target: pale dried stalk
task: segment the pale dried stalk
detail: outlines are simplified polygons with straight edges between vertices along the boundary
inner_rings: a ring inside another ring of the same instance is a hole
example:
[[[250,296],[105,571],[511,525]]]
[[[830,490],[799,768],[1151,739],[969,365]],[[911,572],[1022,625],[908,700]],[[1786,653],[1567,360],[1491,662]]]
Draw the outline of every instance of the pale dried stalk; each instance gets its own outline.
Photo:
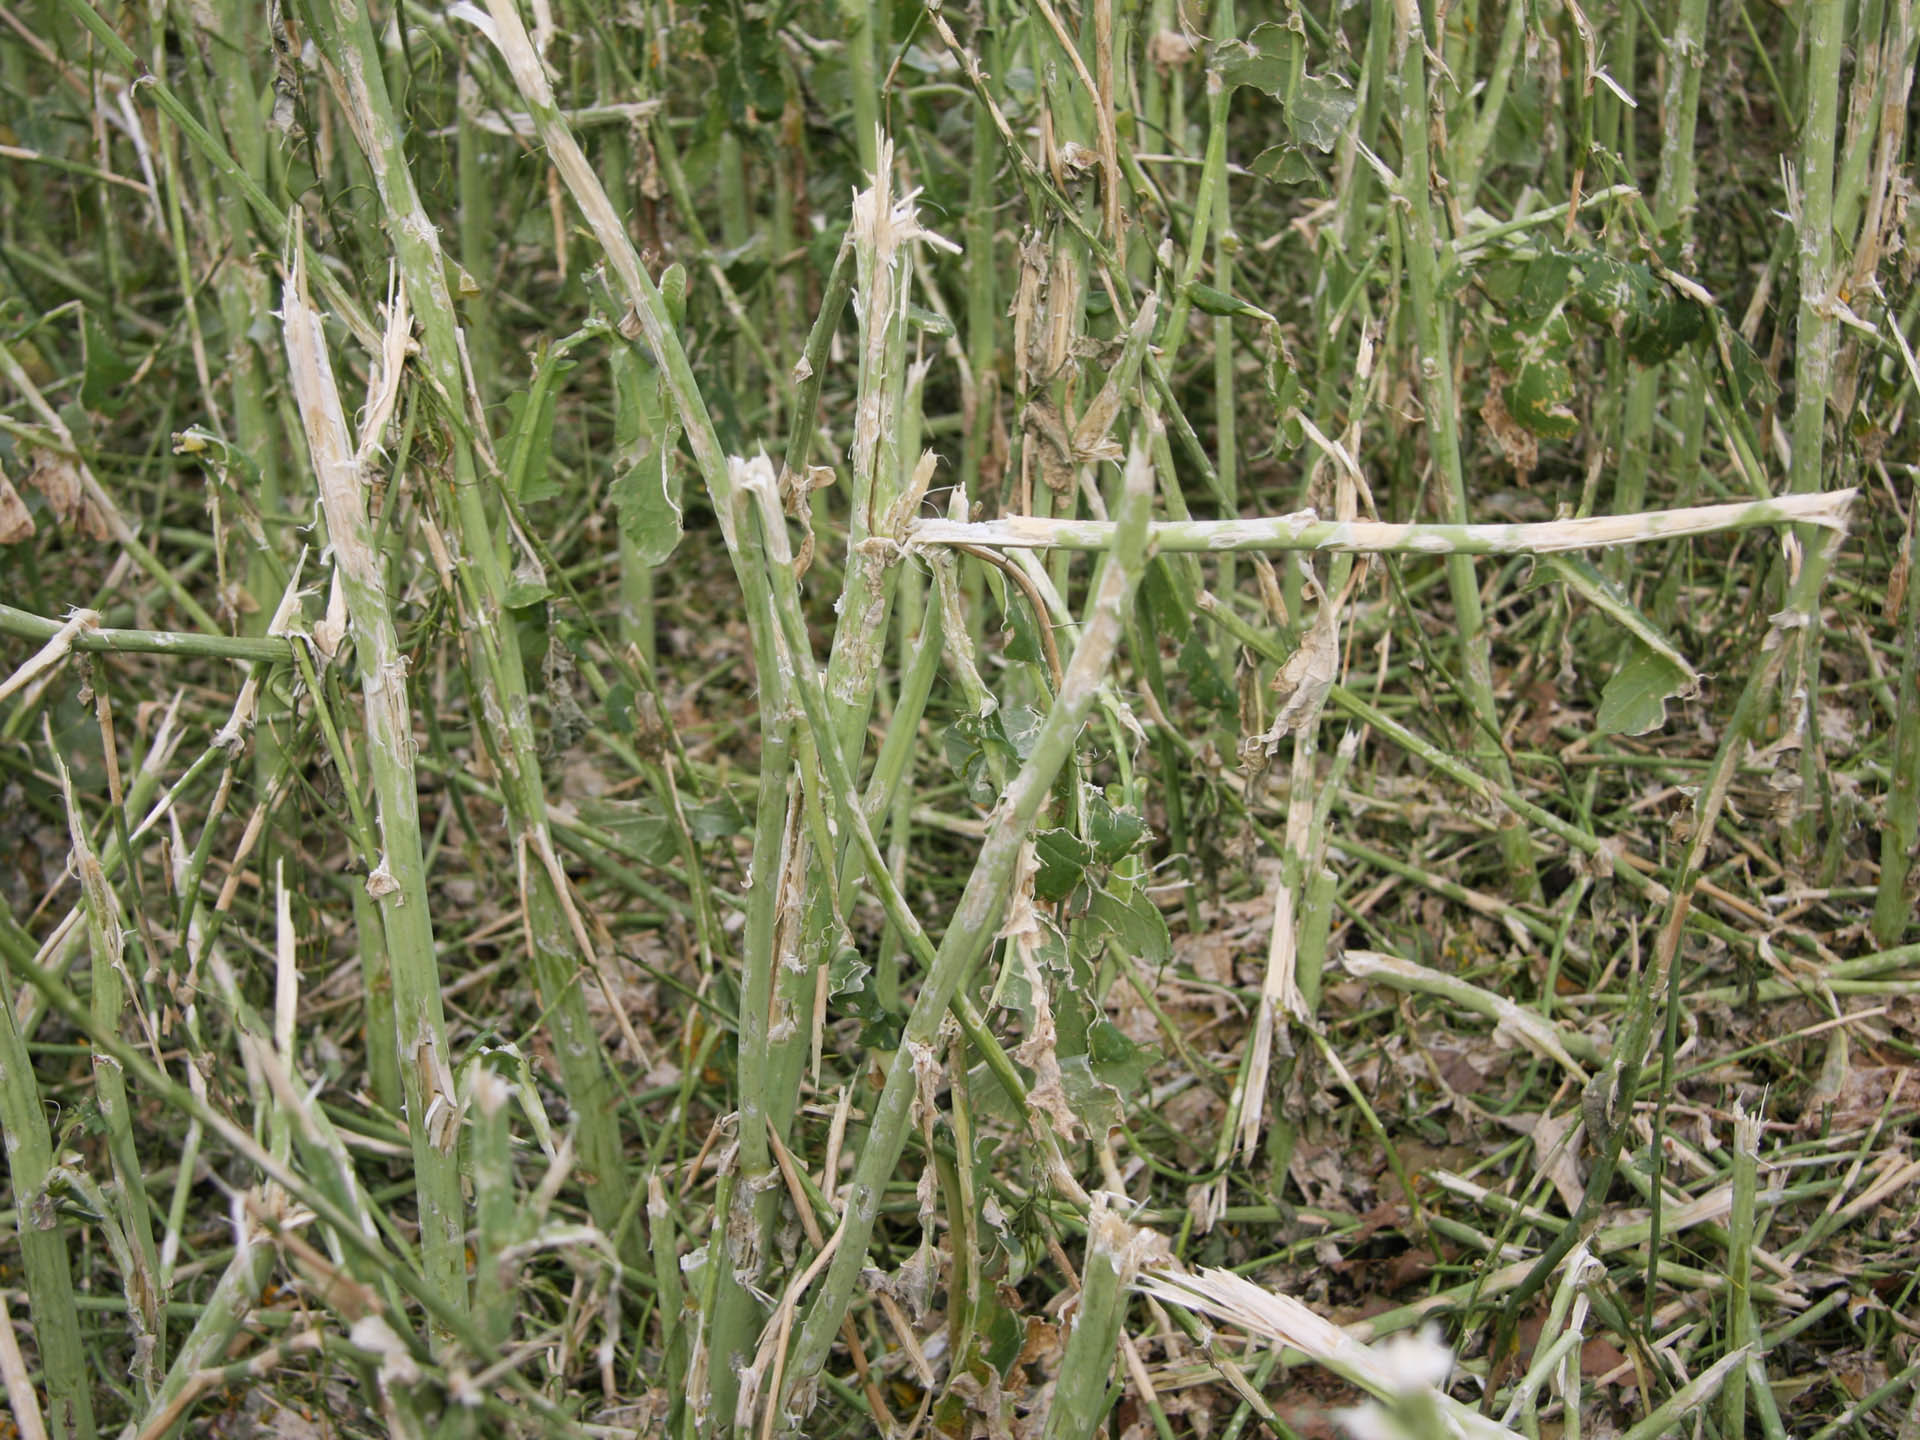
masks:
[[[1568,1405],[1570,1425],[1577,1410],[1581,1370],[1579,1356],[1589,1304],[1587,1283],[1604,1278],[1605,1268],[1585,1245],[1577,1245],[1570,1253],[1527,1372],[1516,1387],[1500,1422],[1512,1428],[1525,1417],[1529,1434],[1538,1430],[1538,1418],[1534,1411],[1534,1398],[1541,1387],[1558,1379]]]
[[[0,1373],[21,1440],[47,1440],[47,1433],[29,1371],[13,1330],[13,1323],[4,1298],[4,1292],[0,1292]]]
[[[53,670],[73,651],[77,637],[83,632],[97,629],[101,618],[97,612],[81,609],[74,612],[54,636],[0,685],[0,701],[4,701],[21,688]]]
[[[1225,1269],[1209,1269],[1194,1273],[1169,1268],[1147,1271],[1136,1281],[1137,1288],[1158,1299],[1220,1319],[1300,1352],[1332,1372],[1381,1399],[1392,1400],[1419,1388],[1438,1401],[1458,1434],[1468,1440],[1507,1440],[1516,1433],[1454,1400],[1429,1385],[1411,1385],[1391,1355],[1370,1347],[1294,1298],[1265,1289]]]
[[[1541,554],[1616,547],[1787,523],[1844,531],[1855,488],[1808,495],[1790,495],[1768,500],[1544,522],[1454,525],[1322,520],[1311,510],[1278,517],[1206,521],[1156,521],[1149,526],[1149,542],[1157,552],[1321,551],[1370,554],[1489,555]],[[1114,544],[1114,523],[1090,520],[1054,520],[1020,516],[982,522],[929,519],[916,522],[907,534],[909,545],[1030,549],[1107,550]]]
[[[1581,1061],[1596,1065],[1603,1058],[1590,1038],[1577,1031],[1563,1031],[1549,1020],[1509,998],[1477,987],[1466,981],[1398,957],[1371,951],[1347,950],[1342,961],[1349,974],[1364,980],[1374,980],[1400,990],[1434,995],[1496,1022],[1499,1032],[1508,1035],[1540,1057],[1561,1065],[1575,1081],[1584,1084],[1589,1077]]]

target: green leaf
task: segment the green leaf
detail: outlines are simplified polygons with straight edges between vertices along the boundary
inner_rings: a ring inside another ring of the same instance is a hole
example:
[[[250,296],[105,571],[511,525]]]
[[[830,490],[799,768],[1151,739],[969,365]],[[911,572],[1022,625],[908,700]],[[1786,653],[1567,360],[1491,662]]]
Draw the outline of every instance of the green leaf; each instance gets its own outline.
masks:
[[[1266,318],[1265,313],[1254,306],[1230,294],[1195,281],[1186,288],[1193,307],[1204,314],[1221,317],[1231,317],[1245,315],[1257,318]]]
[[[609,490],[621,534],[634,545],[643,564],[661,565],[673,554],[683,533],[679,470],[675,462],[676,429],[665,413],[660,377],[651,364],[630,348],[615,349],[611,358],[617,397],[615,475]]]
[[[1503,397],[1511,417],[1532,433],[1543,438],[1559,440],[1569,439],[1579,431],[1579,420],[1567,403],[1574,395],[1574,386],[1570,370],[1562,359],[1542,357],[1524,361],[1516,378],[1503,389]]]
[[[619,801],[593,799],[580,801],[579,809],[583,820],[613,833],[652,862],[663,865],[678,864],[681,858],[678,839],[671,818],[650,801]],[[704,846],[743,832],[746,821],[736,802],[723,791],[712,800],[696,805],[682,805],[681,813],[695,841]]]
[[[1489,288],[1505,312],[1524,324],[1564,307],[1591,325],[1602,327],[1621,337],[1630,355],[1644,364],[1667,359],[1699,335],[1705,325],[1706,313],[1698,303],[1679,292],[1648,264],[1624,261],[1596,250],[1568,251],[1546,250],[1527,261],[1518,288],[1506,294],[1495,284]]]
[[[1549,102],[1543,97],[1544,84],[1524,71],[1533,67],[1521,67],[1522,73],[1516,76],[1505,103],[1500,108],[1489,147],[1488,160],[1492,169],[1515,164],[1536,165],[1542,152],[1546,116],[1559,110],[1558,96]],[[1560,78],[1556,70],[1552,78],[1554,86],[1558,86]]]
[[[604,702],[610,728],[617,734],[630,737],[636,730],[634,712],[636,693],[633,687],[624,681],[610,687]]]
[[[529,560],[516,567],[507,580],[503,596],[504,605],[511,610],[520,610],[541,604],[551,596],[552,588],[542,567],[536,562]]]
[[[84,315],[85,368],[81,391],[82,404],[89,410],[99,411],[109,409],[117,403],[119,391],[134,373],[134,367],[127,362],[108,328],[89,310]]]
[[[1715,348],[1723,378],[1734,401],[1733,411],[1741,415],[1771,407],[1778,401],[1778,387],[1759,356],[1725,314],[1716,308],[1712,314]]]
[[[769,6],[743,4],[738,0],[712,0],[702,8],[706,25],[701,51],[718,63],[720,82],[715,99],[726,106],[729,116],[737,124],[745,120],[750,106],[761,118],[779,117],[785,103],[785,80],[780,64],[780,51]]]
[[[908,305],[907,323],[915,329],[933,338],[948,338],[955,335],[956,331],[952,321],[944,315],[917,305]]]
[[[1029,758],[1045,717],[1030,707],[1023,705],[1004,706],[997,714],[1001,722],[1001,732],[1009,743],[1018,762],[1023,763]]]
[[[1085,877],[1087,867],[1094,859],[1093,847],[1071,831],[1063,828],[1053,828],[1037,832],[1034,843],[1038,867],[1034,885],[1036,897],[1046,901],[1065,901]]]
[[[1566,252],[1548,251],[1533,258],[1525,267],[1510,306],[1511,313],[1525,321],[1541,319],[1567,302],[1573,287],[1574,257]]]
[[[1287,186],[1317,185],[1321,177],[1312,161],[1297,144],[1289,143],[1269,147],[1258,154],[1249,167],[1255,175],[1272,183]]]
[[[1331,152],[1340,139],[1358,108],[1358,99],[1350,88],[1338,80],[1324,75],[1303,74],[1291,95],[1284,99],[1287,122],[1296,139],[1324,153]]]
[[[830,997],[836,997],[861,994],[867,990],[872,968],[858,949],[849,946],[843,946],[836,950],[828,965],[828,992]]]
[[[1138,1091],[1143,1085],[1147,1071],[1161,1058],[1154,1047],[1141,1045],[1131,1040],[1110,1021],[1102,1017],[1090,1029],[1088,1059],[1094,1077],[1123,1096]]]
[[[616,475],[610,490],[621,534],[633,544],[643,565],[660,566],[673,554],[682,535],[682,510],[678,502],[679,482],[670,452],[665,451]]]
[[[1147,825],[1141,817],[1131,811],[1115,809],[1102,795],[1096,793],[1089,797],[1089,834],[1095,860],[1102,865],[1112,865],[1137,848],[1147,835]]]
[[[711,799],[699,804],[682,807],[682,813],[695,842],[703,846],[744,833],[749,828],[745,815],[731,794],[721,789]]]
[[[507,456],[506,479],[507,490],[525,506],[557,495],[559,487],[549,479],[558,379],[574,368],[576,363],[562,358],[559,352],[543,345],[529,389],[511,396],[508,402],[511,419],[503,450]]]
[[[681,262],[675,262],[662,271],[657,284],[667,311],[669,320],[676,330],[684,324],[688,279],[686,268]]]
[[[1298,412],[1302,390],[1302,379],[1283,340],[1277,335],[1272,335],[1273,353],[1267,376],[1268,395],[1279,422],[1275,437],[1275,455],[1287,454],[1306,442]]]
[[[1036,983],[1052,991],[1051,976],[1069,974],[1073,966],[1064,937],[1043,915],[1039,920],[1039,934],[1030,940],[1033,968],[1010,946],[1006,952],[1006,961],[996,982],[991,1001],[992,1007],[1005,1009],[1030,1025],[1038,1012],[1038,1000],[1034,992]]]
[[[1023,601],[1012,605],[1005,611],[1007,638],[1004,653],[1007,660],[1038,664],[1043,658],[1040,642],[1029,609]]]
[[[966,787],[969,800],[976,804],[991,805],[998,799],[999,790],[993,774],[995,766],[1010,769],[1018,765],[1020,757],[1014,745],[1010,742],[1000,712],[983,717],[963,715],[949,728],[944,737],[944,748],[949,764]]]
[[[642,344],[617,346],[608,356],[616,394],[615,432],[616,464],[620,455],[670,432],[674,419],[665,397],[662,377]]]
[[[1026,1328],[1012,1311],[1001,1305],[989,1291],[982,1293],[976,1319],[976,1343],[982,1356],[995,1373],[1003,1379],[1009,1375],[1023,1350],[1026,1337]]]
[[[1115,879],[1095,896],[1088,913],[1089,926],[1095,934],[1103,935],[1107,943],[1118,946],[1131,958],[1150,969],[1166,964],[1172,958],[1172,942],[1165,918],[1142,888],[1130,881]]]
[[[1226,714],[1232,714],[1237,699],[1230,684],[1221,672],[1199,631],[1195,630],[1189,636],[1181,651],[1179,665],[1193,699],[1198,703]]]
[[[1658,728],[1666,722],[1666,701],[1691,689],[1689,674],[1667,657],[1637,642],[1632,656],[1616,673],[1603,690],[1595,725],[1596,733],[1639,735]]]
[[[1299,73],[1303,60],[1301,37],[1283,24],[1268,22],[1255,27],[1246,40],[1227,41],[1214,48],[1211,66],[1225,86],[1257,88],[1277,99],[1283,98],[1289,84]]]
[[[1192,587],[1185,574],[1177,569],[1165,555],[1156,555],[1150,562],[1141,583],[1138,602],[1142,620],[1148,628],[1147,642],[1155,643],[1160,633],[1183,639],[1192,633],[1194,600]]]
[[[1260,90],[1280,102],[1289,132],[1296,145],[1309,145],[1324,153],[1332,151],[1358,108],[1358,100],[1348,85],[1338,78],[1307,72],[1302,35],[1283,23],[1267,22],[1255,27],[1245,41],[1228,41],[1214,48],[1211,64],[1221,83],[1229,88],[1246,87]],[[1292,184],[1314,177],[1310,167],[1296,179],[1285,177]],[[1290,163],[1278,156],[1271,164],[1277,169]]]
[[[1579,555],[1549,555],[1540,557],[1538,575],[1558,580],[1635,638],[1645,647],[1660,655],[1684,675],[1689,697],[1698,688],[1698,675],[1684,655],[1640,609],[1590,561]]]
[[[1093,1134],[1104,1133],[1119,1117],[1122,1109],[1118,1093],[1095,1074],[1089,1054],[1082,1053],[1070,1055],[1062,1054],[1059,1058],[1062,1089],[1073,1115]]]
[[[1583,251],[1567,257],[1572,262],[1570,302],[1583,319],[1615,330],[1623,339],[1631,356],[1645,364],[1667,359],[1695,337],[1703,327],[1704,314],[1697,302],[1680,294],[1648,264],[1624,261],[1597,251]]]
[[[1066,1027],[1062,1026],[1062,1048],[1058,1056],[1064,1093],[1071,1111],[1094,1134],[1102,1133],[1120,1118],[1124,1108],[1123,1097],[1140,1089],[1151,1066],[1161,1058],[1154,1047],[1137,1045],[1103,1015],[1094,1015],[1085,1026],[1081,1046],[1069,1047],[1065,1041]]]
[[[662,865],[675,863],[679,857],[678,842],[669,819],[650,803],[597,800],[582,800],[579,805],[581,816],[590,823],[614,834],[652,863]]]

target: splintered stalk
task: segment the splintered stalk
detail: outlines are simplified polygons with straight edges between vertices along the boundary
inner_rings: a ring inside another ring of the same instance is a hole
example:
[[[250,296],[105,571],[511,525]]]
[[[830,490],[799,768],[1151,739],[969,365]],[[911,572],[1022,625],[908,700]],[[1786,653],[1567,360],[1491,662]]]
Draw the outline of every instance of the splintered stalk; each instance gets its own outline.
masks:
[[[889,553],[899,517],[895,514],[907,475],[900,444],[907,402],[906,320],[912,285],[914,241],[931,236],[919,226],[911,197],[895,197],[891,172],[893,146],[883,141],[871,186],[855,197],[852,221],[861,343],[852,456],[852,511],[849,521],[844,585],[826,675],[829,702],[835,711],[835,741],[851,762],[868,721],[897,573]]]
[[[1114,1212],[1111,1196],[1098,1194],[1087,1222],[1087,1253],[1082,1271],[1079,1301],[1071,1326],[1051,1407],[1046,1418],[1042,1440],[1092,1440],[1109,1410],[1109,1378],[1133,1283],[1156,1238],[1150,1231],[1138,1230]]]
[[[695,1398],[731,1423],[738,1385],[734,1362],[752,1355],[763,1312],[753,1292],[762,1216],[755,1211],[777,1207],[778,1197],[772,1187],[774,1164],[768,1133],[770,1027],[779,967],[777,945],[792,900],[783,894],[793,846],[802,843],[795,833],[791,774],[795,747],[788,692],[768,625],[753,629],[756,671],[760,678],[761,758],[751,866],[757,881],[750,891],[745,921],[739,1015],[736,1028],[740,1152],[735,1177],[719,1186],[715,1225],[706,1256],[707,1351],[710,1393]],[[674,1317],[674,1330],[685,1328],[685,1317]]]
[[[790,1137],[809,1053],[818,1067],[824,1031],[829,967],[851,945],[846,918],[864,862],[875,816],[864,811],[865,829],[849,823],[899,572],[894,540],[904,510],[924,489],[931,462],[914,467],[915,487],[902,499],[907,459],[918,451],[920,390],[907,359],[907,320],[915,241],[923,238],[911,196],[895,197],[892,142],[880,137],[870,185],[855,196],[844,255],[857,282],[859,349],[852,456],[852,495],[838,620],[824,677],[816,674],[802,637],[786,633],[787,655],[804,654],[806,670],[791,676],[785,656],[764,661],[775,695],[802,699],[809,722],[797,746],[804,781],[824,769],[834,777],[826,804],[817,785],[802,783],[799,793],[807,826],[790,829],[772,883],[780,913],[779,963],[771,990],[757,983],[761,966],[751,962],[753,1019],[741,1025],[742,1122],[741,1181],[734,1193],[753,1199],[751,1256],[770,1254],[782,1196],[768,1181],[767,1156]],[[740,1263],[717,1277],[714,1353],[709,1365],[717,1409],[727,1401],[733,1376],[719,1372],[754,1335],[724,1322],[746,1303],[753,1272]],[[784,550],[770,575],[782,622],[800,617],[796,568]],[[831,330],[843,300],[831,282],[814,334]],[[791,462],[782,478],[805,505],[806,484]],[[771,491],[760,490],[763,526],[784,527],[765,507]],[[753,462],[744,468],[762,488],[766,468]],[[812,418],[804,412],[793,427],[796,442]],[[762,777],[777,781],[788,773],[784,764]],[[903,739],[912,741],[918,721],[909,721]]]
[[[821,749],[857,776],[898,574],[892,538],[898,527],[903,461],[917,435],[917,389],[909,390],[905,340],[914,242],[922,236],[910,197],[894,198],[891,142],[880,141],[871,185],[855,196],[849,240],[842,252],[857,283],[860,341],[852,467],[852,502],[839,615],[824,681],[826,714],[817,716],[800,749]],[[803,877],[817,866],[839,875],[856,843],[853,833],[810,836],[791,827],[785,790],[785,750],[763,760],[762,824],[780,832],[781,845],[767,852],[769,882],[755,889],[778,897],[781,929],[799,931],[777,947],[798,961],[774,965],[775,937],[752,929],[739,1039],[741,1086],[741,1182],[733,1189],[736,1206],[751,1204],[751,1219],[739,1221],[756,1239],[716,1278],[710,1367],[714,1407],[724,1413],[734,1402],[734,1367],[754,1346],[758,1306],[748,1291],[758,1282],[752,1258],[768,1253],[782,1195],[769,1184],[772,1146],[788,1137],[827,967],[846,940],[837,890],[830,882],[807,891]],[[819,376],[809,372],[783,478],[805,503],[804,456]],[[764,693],[777,704],[787,691],[780,657],[757,653]],[[830,334],[844,297],[831,282],[814,335]],[[782,561],[775,604],[792,585],[790,561]],[[771,710],[762,720],[765,731],[786,723]]]
[[[429,1287],[441,1303],[463,1315],[467,1305],[464,1208],[455,1149],[454,1094],[421,841],[407,672],[367,514],[364,476],[349,435],[319,315],[307,298],[304,266],[297,252],[281,310],[292,386],[302,418],[334,559],[354,629],[355,653],[365,705],[366,750],[376,801],[382,857],[366,884],[379,903],[391,966],[394,1011],[420,1215],[422,1250]]]
[[[1585,1338],[1583,1331],[1587,1304],[1584,1292],[1589,1280],[1604,1275],[1604,1268],[1583,1244],[1568,1255],[1565,1270],[1538,1338],[1528,1370],[1511,1395],[1502,1423],[1511,1428],[1523,1413],[1529,1420],[1527,1433],[1537,1433],[1536,1394],[1558,1371],[1570,1383],[1566,1388],[1567,1424],[1577,1423],[1580,1370],[1579,1349]]]
[[[342,102],[351,113],[377,190],[409,303],[420,315],[423,366],[443,408],[452,450],[451,516],[458,528],[459,560],[454,568],[469,612],[465,633],[470,649],[481,735],[500,774],[525,912],[525,943],[552,1033],[554,1053],[577,1128],[581,1175],[592,1218],[608,1234],[615,1232],[627,1193],[615,1086],[582,989],[582,972],[597,970],[600,960],[568,885],[552,836],[518,631],[507,612],[506,532],[497,533],[482,481],[482,461],[493,471],[481,415],[472,409],[463,342],[448,283],[446,258],[410,172],[403,128],[386,85],[383,54],[364,6],[322,4],[314,8],[318,38],[342,76]],[[417,1045],[402,1016],[402,1043]],[[445,1070],[445,1053],[436,1050],[435,1062]]]
[[[266,1230],[249,1216],[246,1222],[246,1243],[239,1247],[206,1300],[189,1336],[180,1344],[175,1362],[158,1387],[141,1425],[141,1434],[161,1434],[198,1396],[194,1378],[229,1355],[237,1331],[254,1310],[279,1258]],[[254,1207],[262,1204],[262,1192],[256,1190],[246,1198]]]
[[[1807,24],[1807,95],[1798,168],[1799,301],[1795,330],[1795,402],[1792,420],[1792,463],[1788,487],[1797,494],[1819,490],[1824,473],[1826,415],[1841,324],[1836,313],[1833,218],[1836,142],[1839,120],[1838,94],[1848,6],[1841,0],[1810,0],[1804,7]]]
[[[983,471],[1000,402],[998,277],[994,239],[996,156],[992,119],[984,105],[972,106],[971,162],[965,240],[965,342],[970,396],[962,414],[967,423],[959,478],[961,493],[981,498],[988,488]],[[983,39],[989,50],[989,64],[998,69],[998,32],[989,32]]]
[[[1217,477],[1227,516],[1239,515],[1236,375],[1241,360],[1234,343],[1234,316],[1215,315],[1212,322]],[[1232,230],[1230,189],[1223,162],[1214,197],[1214,288],[1230,297],[1234,288],[1234,255],[1241,243]],[[1213,161],[1217,143],[1222,163],[1235,86],[1216,82],[1209,97],[1210,125],[1208,160]],[[1216,45],[1236,39],[1237,25],[1234,0],[1216,0],[1211,37]],[[1235,563],[1230,555],[1221,559],[1217,584],[1222,594],[1235,591]]]
[[[909,1108],[915,1094],[913,1054],[933,1049],[946,1008],[992,943],[1021,850],[1093,706],[1119,640],[1128,603],[1145,563],[1145,531],[1154,486],[1143,448],[1137,443],[1127,465],[1119,542],[1106,567],[1058,696],[1036,735],[1028,759],[998,802],[979,856],[911,1012],[879,1099],[873,1105],[868,1138],[860,1153],[837,1235],[837,1248],[795,1340],[781,1404],[791,1418],[805,1413],[863,1267],[881,1199],[907,1140]]]

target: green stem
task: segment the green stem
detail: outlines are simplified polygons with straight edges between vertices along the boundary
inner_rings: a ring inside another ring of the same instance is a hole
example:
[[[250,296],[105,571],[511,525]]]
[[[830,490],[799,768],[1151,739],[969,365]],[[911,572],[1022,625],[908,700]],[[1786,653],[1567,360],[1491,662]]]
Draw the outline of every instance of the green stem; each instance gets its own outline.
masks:
[[[1432,454],[1453,524],[1467,525],[1470,513],[1461,447],[1459,410],[1449,332],[1454,306],[1440,294],[1441,239],[1431,205],[1432,169],[1424,23],[1415,5],[1402,9],[1403,32],[1397,35],[1403,94],[1403,161],[1399,184],[1400,198],[1405,204],[1406,268],[1418,350],[1418,373]],[[1481,768],[1505,786],[1513,783],[1507,755],[1499,742],[1499,717],[1493,694],[1490,638],[1485,626],[1479,589],[1471,559],[1459,552],[1447,555],[1446,571],[1462,652],[1467,702],[1480,718],[1472,746]],[[1523,824],[1503,825],[1500,840],[1510,878],[1524,897],[1537,894],[1532,843]]]
[[[380,909],[391,963],[394,1008],[420,1214],[421,1241],[428,1284],[437,1301],[453,1313],[466,1314],[465,1212],[455,1148],[457,1112],[421,840],[406,657],[401,649],[367,514],[364,480],[349,436],[318,313],[307,299],[304,268],[296,257],[282,309],[291,383],[298,399],[335,563],[354,629],[355,654],[365,705],[368,766],[375,791],[382,861],[366,882]]]
[[[51,1433],[91,1440],[96,1431],[91,1398],[93,1377],[78,1323],[64,1227],[21,1224],[16,1227],[33,1326],[48,1398]],[[15,999],[10,986],[0,984],[0,1129],[4,1129],[6,1158],[15,1212],[23,1216],[45,1209],[57,1216],[58,1208],[46,1189],[53,1166],[52,1143],[43,1101],[25,1040],[15,1021]]]
[[[84,653],[107,652],[234,660],[268,664],[289,662],[293,656],[289,640],[276,636],[238,637],[190,632],[95,628],[76,629],[71,640],[71,649]],[[55,637],[64,628],[63,623],[0,603],[0,634],[45,641]]]
[[[1913,922],[1913,902],[1907,890],[1916,837],[1920,832],[1920,670],[1920,587],[1910,576],[1905,601],[1892,760],[1892,780],[1888,789],[1881,843],[1880,870],[1872,926],[1875,942],[1884,947],[1897,943]],[[1920,515],[1910,515],[1910,529],[1905,539],[1906,563],[1911,567],[1920,561]]]
[[[1105,1194],[1097,1198],[1088,1222],[1087,1252],[1082,1271],[1079,1301],[1068,1337],[1055,1391],[1042,1434],[1043,1440],[1091,1440],[1109,1411],[1109,1378],[1130,1297],[1129,1289],[1143,1253],[1141,1238],[1125,1220],[1112,1212]]]
[[[868,1139],[861,1151],[838,1232],[838,1247],[794,1342],[782,1404],[790,1415],[803,1415],[862,1271],[881,1199],[907,1138],[909,1107],[915,1093],[913,1053],[934,1047],[945,1011],[992,942],[1021,849],[1092,708],[1121,633],[1124,614],[1144,564],[1146,523],[1152,496],[1151,472],[1138,445],[1129,462],[1120,522],[1124,538],[1105,571],[1061,690],[1034,740],[1030,755],[996,806],[981,852],[913,1007],[879,1099],[873,1106]]]
[[[1799,301],[1795,326],[1795,393],[1788,489],[1794,493],[1816,493],[1825,482],[1827,414],[1838,359],[1840,323],[1833,308],[1837,300],[1834,223],[1836,141],[1839,124],[1838,100],[1848,6],[1844,0],[1808,0],[1804,7],[1807,48],[1806,103],[1797,176],[1801,202],[1798,227]],[[1811,613],[1805,644],[1797,648],[1798,671],[1788,689],[1796,712],[1783,721],[1804,735],[1800,756],[1802,814],[1789,831],[1798,852],[1810,855],[1814,846],[1813,823],[1825,779],[1817,726],[1820,674],[1820,617],[1817,609]],[[1814,536],[1801,532],[1802,547],[1814,548]]]
[[[355,127],[373,174],[394,252],[422,330],[424,369],[442,405],[452,446],[451,506],[462,554],[455,569],[470,610],[466,632],[484,739],[500,773],[524,902],[527,949],[553,1034],[554,1050],[577,1127],[580,1171],[593,1219],[608,1235],[614,1233],[628,1193],[614,1082],[586,1003],[581,971],[599,964],[554,848],[517,629],[507,612],[504,555],[512,537],[496,532],[479,477],[486,439],[478,409],[471,410],[464,349],[436,228],[414,184],[404,144],[404,128],[386,85],[379,46],[366,8],[318,0],[313,9],[317,36],[344,80],[343,102],[360,117]]]

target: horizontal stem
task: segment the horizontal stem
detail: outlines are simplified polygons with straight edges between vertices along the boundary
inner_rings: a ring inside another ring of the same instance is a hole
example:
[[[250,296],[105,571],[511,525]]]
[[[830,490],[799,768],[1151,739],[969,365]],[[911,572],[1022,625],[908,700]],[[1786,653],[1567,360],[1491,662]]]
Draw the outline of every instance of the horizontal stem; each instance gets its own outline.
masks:
[[[1319,551],[1358,553],[1508,555],[1605,548],[1779,524],[1806,524],[1844,530],[1856,489],[1766,500],[1544,522],[1503,524],[1400,524],[1364,521],[1323,521],[1310,510],[1279,517],[1205,521],[1158,521],[1149,525],[1149,548],[1159,552]],[[1109,550],[1115,545],[1115,522],[1014,516],[975,524],[928,518],[911,527],[912,544],[1018,549]]]
[[[194,632],[80,628],[72,636],[71,645],[75,651],[162,654],[271,663],[288,662],[292,657],[291,643],[282,636],[235,637]],[[52,638],[64,628],[63,623],[0,603],[0,634],[41,641]]]

